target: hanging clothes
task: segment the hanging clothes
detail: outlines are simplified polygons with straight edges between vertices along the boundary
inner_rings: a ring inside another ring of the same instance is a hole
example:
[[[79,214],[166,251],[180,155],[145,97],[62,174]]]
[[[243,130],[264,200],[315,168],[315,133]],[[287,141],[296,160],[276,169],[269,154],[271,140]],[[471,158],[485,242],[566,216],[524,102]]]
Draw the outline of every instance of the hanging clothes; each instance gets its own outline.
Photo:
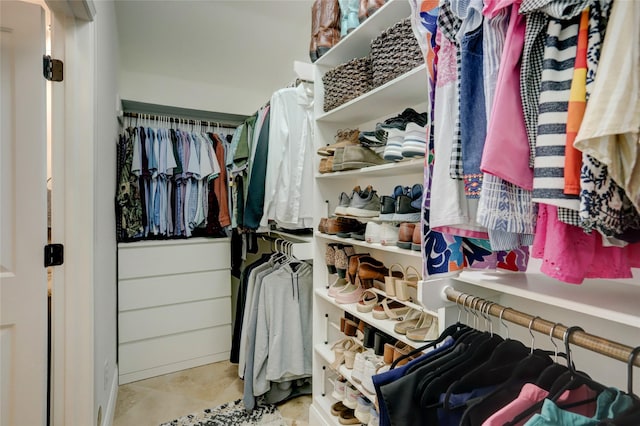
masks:
[[[257,397],[263,397],[267,402],[276,403],[300,394],[310,393],[309,380],[312,374],[311,309],[313,287],[312,282],[312,266],[289,257],[271,257],[264,257],[252,265],[247,278],[244,305],[241,324],[234,331],[233,355],[237,354],[239,376],[244,379],[244,388],[243,401],[247,409],[254,409]],[[241,328],[240,341],[236,341],[238,328]]]
[[[126,128],[122,136],[124,143],[119,144],[123,161],[119,178],[119,185],[116,197],[118,227],[123,230],[117,234],[118,241],[129,241],[148,238],[187,238],[193,236],[226,236],[225,228],[230,225],[229,206],[225,164],[226,148],[217,134],[169,128],[162,121],[157,128],[143,126]]]
[[[270,101],[270,117],[268,158],[265,182],[264,208],[260,225],[265,228],[271,219],[280,226],[289,229],[313,228],[313,203],[303,202],[306,194],[313,193],[313,175],[308,171],[313,170],[314,153],[313,148],[313,85],[302,83],[295,88],[280,89],[273,94]]]

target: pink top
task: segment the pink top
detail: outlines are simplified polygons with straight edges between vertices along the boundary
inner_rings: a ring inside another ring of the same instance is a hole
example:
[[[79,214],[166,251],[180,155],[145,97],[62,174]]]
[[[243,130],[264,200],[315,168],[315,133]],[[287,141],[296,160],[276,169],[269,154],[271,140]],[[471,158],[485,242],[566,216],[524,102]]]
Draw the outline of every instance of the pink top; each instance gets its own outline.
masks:
[[[519,395],[517,398],[496,412],[483,423],[482,426],[501,426],[512,420],[531,406],[543,400],[548,396],[548,392],[534,384],[528,383],[523,386]],[[585,385],[583,385],[573,390],[564,392],[557,401],[558,405],[569,404],[592,399],[594,400],[589,403],[570,408],[569,411],[589,417],[592,417],[596,411],[596,401],[597,393]],[[524,425],[533,414],[515,424],[518,426]]]
[[[492,110],[489,121],[481,165],[481,170],[526,189],[533,190],[533,169],[529,167],[530,158],[530,150],[525,126],[523,109],[520,91],[520,76],[521,60],[525,38],[525,16],[518,14],[518,6],[521,0],[488,0],[483,11],[484,15],[490,17],[503,8],[513,4],[500,65]]]
[[[632,259],[634,253],[637,254],[636,244],[629,245],[623,248],[619,247],[604,247],[602,243],[602,237],[598,232],[586,233],[579,227],[566,224],[558,220],[557,207],[541,203],[539,205],[537,227],[531,256],[544,259],[540,271],[550,277],[574,284],[581,284],[585,278],[607,278],[611,279],[626,278],[632,278],[631,265],[637,264],[637,260]]]

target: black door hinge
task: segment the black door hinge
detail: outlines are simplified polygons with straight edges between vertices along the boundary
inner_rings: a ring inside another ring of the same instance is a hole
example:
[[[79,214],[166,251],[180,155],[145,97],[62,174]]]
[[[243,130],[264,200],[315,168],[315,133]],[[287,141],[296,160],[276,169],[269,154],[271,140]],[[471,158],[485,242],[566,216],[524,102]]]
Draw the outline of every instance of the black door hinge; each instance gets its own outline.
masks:
[[[44,247],[44,265],[45,267],[62,265],[64,261],[64,248],[62,244],[49,244]]]
[[[58,82],[63,81],[63,61],[55,59],[48,55],[43,55],[43,74],[46,79],[50,81]]]

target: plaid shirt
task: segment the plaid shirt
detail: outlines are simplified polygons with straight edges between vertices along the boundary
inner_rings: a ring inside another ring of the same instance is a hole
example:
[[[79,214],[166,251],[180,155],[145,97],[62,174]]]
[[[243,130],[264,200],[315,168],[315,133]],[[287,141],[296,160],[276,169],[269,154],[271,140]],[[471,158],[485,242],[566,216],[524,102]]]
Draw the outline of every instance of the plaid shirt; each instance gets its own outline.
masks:
[[[461,62],[460,45],[456,35],[460,29],[462,21],[458,16],[453,13],[449,0],[444,0],[440,6],[438,18],[438,27],[444,36],[456,46],[457,50],[456,54],[457,70],[458,79],[456,84],[457,88],[457,96],[460,97],[460,82]],[[458,110],[455,119],[455,127],[450,162],[450,176],[455,179],[463,179],[462,154],[461,136],[460,125],[460,112],[459,107],[460,103],[458,101]]]

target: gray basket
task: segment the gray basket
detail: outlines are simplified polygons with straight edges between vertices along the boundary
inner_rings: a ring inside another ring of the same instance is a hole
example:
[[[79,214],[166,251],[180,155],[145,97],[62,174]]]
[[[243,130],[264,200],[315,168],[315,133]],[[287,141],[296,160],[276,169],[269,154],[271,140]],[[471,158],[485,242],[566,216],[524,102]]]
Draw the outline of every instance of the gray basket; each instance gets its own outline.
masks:
[[[424,59],[419,45],[412,30],[410,18],[406,19],[395,24],[386,30],[371,42],[371,60],[373,76],[373,87],[377,87],[417,67],[424,63]]]
[[[371,61],[368,56],[363,58],[357,58],[340,65],[325,73],[322,79],[324,86],[324,111],[327,112],[341,105],[366,93],[372,89],[372,74]]]

